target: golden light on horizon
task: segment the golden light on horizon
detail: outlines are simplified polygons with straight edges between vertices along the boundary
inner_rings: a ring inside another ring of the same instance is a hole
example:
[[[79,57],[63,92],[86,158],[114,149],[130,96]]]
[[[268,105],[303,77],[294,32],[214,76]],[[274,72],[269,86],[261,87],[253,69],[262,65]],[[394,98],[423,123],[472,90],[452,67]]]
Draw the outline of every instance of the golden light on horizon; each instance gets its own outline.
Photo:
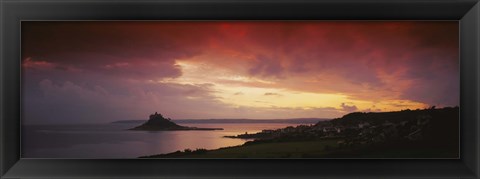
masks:
[[[61,119],[72,116],[70,111],[78,112],[72,120],[103,120],[109,118],[139,118],[153,111],[161,111],[173,118],[195,119],[206,118],[334,118],[356,111],[395,111],[407,109],[421,109],[433,106],[439,108],[459,105],[458,22],[430,22],[416,21],[408,22],[300,21],[265,21],[260,23],[247,21],[191,22],[101,22],[63,23],[37,22],[27,23],[21,39],[28,39],[22,44],[22,75],[27,80],[25,93],[31,96],[30,108],[26,111],[39,119],[52,119],[52,113],[44,112],[62,108],[62,114],[54,115]],[[45,94],[49,94],[48,99],[52,104],[45,105]],[[99,111],[106,114],[101,117],[92,116]],[[80,107],[69,104],[74,100]],[[111,109],[120,113],[109,113]]]
[[[397,99],[378,101],[372,101],[359,99],[355,99],[345,94],[335,93],[316,93],[308,91],[301,91],[282,88],[278,88],[275,81],[269,81],[247,76],[228,69],[220,68],[211,65],[211,64],[177,60],[176,65],[181,69],[182,73],[180,77],[156,81],[156,83],[163,83],[191,85],[196,85],[209,84],[213,95],[221,102],[227,105],[238,107],[251,107],[260,109],[273,108],[292,108],[305,110],[319,108],[332,108],[340,110],[345,110],[345,112],[362,111],[392,111],[408,109],[416,109],[428,107],[425,103]],[[349,110],[342,108],[342,105],[350,106],[352,109]]]

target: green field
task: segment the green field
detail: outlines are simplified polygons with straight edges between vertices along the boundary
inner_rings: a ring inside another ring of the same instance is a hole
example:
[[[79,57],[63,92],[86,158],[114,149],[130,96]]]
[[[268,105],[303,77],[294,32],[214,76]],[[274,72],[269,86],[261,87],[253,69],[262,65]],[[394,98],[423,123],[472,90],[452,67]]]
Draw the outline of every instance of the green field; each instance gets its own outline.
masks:
[[[263,138],[248,142],[243,145],[212,150],[198,149],[179,151],[171,153],[146,156],[140,158],[459,158],[458,121],[458,107],[437,109],[433,107],[425,110],[407,110],[392,112],[370,113],[357,112],[348,114],[340,118],[327,121],[328,125],[353,127],[340,134],[336,133],[328,138],[322,133],[313,136],[311,132],[304,132],[313,127],[290,127],[289,132],[281,131],[276,131],[279,135],[263,134]],[[359,129],[354,127],[360,121],[375,124],[376,128]],[[390,122],[385,125],[386,121],[397,121],[396,125]],[[246,135],[254,138],[260,136]],[[415,136],[410,139],[410,135]],[[342,145],[338,145],[340,140]],[[376,136],[384,136],[379,138]]]
[[[344,148],[334,149],[334,152],[325,155],[322,157],[331,158],[458,158],[458,145],[450,144],[438,145],[426,143],[425,141],[420,141],[416,142],[406,142],[400,143],[388,142],[386,143],[368,146],[360,146],[353,148]]]
[[[263,143],[247,145],[224,148],[213,150],[209,150],[200,154],[196,153],[189,154],[187,153],[183,153],[178,155],[172,154],[168,154],[161,158],[304,158],[310,156],[320,156],[329,153],[331,148],[337,147],[337,143],[338,139],[331,139],[327,140],[308,141],[290,142]],[[160,156],[150,156],[147,158],[154,158]]]
[[[444,147],[433,148],[428,145],[423,146],[417,143],[413,144],[390,144],[371,146],[362,146],[351,148],[338,147],[337,142],[342,139],[322,139],[324,140],[302,141],[278,142],[256,143],[239,146],[230,147],[211,150],[181,152],[177,152],[166,154],[147,156],[141,158],[439,158],[454,158],[458,157],[455,148],[442,146]]]

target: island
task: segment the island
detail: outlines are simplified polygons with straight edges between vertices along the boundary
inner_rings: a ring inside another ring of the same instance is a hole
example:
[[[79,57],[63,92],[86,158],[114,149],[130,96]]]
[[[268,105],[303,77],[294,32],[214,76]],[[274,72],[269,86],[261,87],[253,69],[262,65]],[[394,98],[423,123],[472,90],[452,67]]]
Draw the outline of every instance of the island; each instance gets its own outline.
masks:
[[[313,125],[303,125],[293,126],[272,130],[266,130],[256,133],[247,133],[230,136],[223,136],[230,138],[247,139],[250,140],[241,145],[208,150],[203,148],[187,149],[170,153],[143,156],[139,158],[459,158],[459,107],[446,107],[438,109],[433,106],[429,108],[412,110],[408,109],[400,111],[384,112],[355,112],[347,114],[342,117],[325,121],[320,121]]]
[[[223,128],[202,128],[194,127],[182,126],[175,123],[169,118],[165,118],[160,114],[156,112],[155,113],[155,114],[150,115],[149,120],[139,126],[130,129],[128,130],[149,131],[168,131],[189,130],[223,130]]]

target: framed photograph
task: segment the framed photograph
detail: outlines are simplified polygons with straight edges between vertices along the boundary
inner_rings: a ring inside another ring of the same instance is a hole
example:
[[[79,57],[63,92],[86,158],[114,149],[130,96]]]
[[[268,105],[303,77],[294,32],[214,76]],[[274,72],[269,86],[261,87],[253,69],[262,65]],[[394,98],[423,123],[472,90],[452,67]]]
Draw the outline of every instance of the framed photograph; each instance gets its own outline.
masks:
[[[273,177],[304,178],[315,177],[342,178],[357,177],[402,178],[426,177],[479,178],[479,80],[480,6],[477,0],[451,1],[289,1],[105,1],[46,1],[1,1],[2,16],[1,81],[1,178],[119,178],[165,177],[182,178],[269,178]]]

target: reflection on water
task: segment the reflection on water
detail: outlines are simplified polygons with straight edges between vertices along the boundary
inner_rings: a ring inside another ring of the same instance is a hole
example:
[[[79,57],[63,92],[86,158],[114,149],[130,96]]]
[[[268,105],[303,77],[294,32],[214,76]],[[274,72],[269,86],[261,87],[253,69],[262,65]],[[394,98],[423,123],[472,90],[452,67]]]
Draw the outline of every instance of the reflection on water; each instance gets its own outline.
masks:
[[[247,141],[240,139],[225,138],[222,136],[231,135],[235,135],[247,132],[252,133],[258,132],[264,129],[275,129],[299,124],[266,123],[240,124],[225,123],[223,124],[183,124],[189,126],[212,128],[224,128],[224,130],[206,131],[158,131],[154,132],[142,131],[130,131],[125,129],[134,127],[139,124],[107,124],[85,125],[71,125],[41,126],[37,125],[33,126],[23,126],[22,131],[22,157],[27,158],[135,158],[141,156],[164,153],[174,152],[178,150],[203,148],[208,149],[214,149],[222,147],[240,145]]]

